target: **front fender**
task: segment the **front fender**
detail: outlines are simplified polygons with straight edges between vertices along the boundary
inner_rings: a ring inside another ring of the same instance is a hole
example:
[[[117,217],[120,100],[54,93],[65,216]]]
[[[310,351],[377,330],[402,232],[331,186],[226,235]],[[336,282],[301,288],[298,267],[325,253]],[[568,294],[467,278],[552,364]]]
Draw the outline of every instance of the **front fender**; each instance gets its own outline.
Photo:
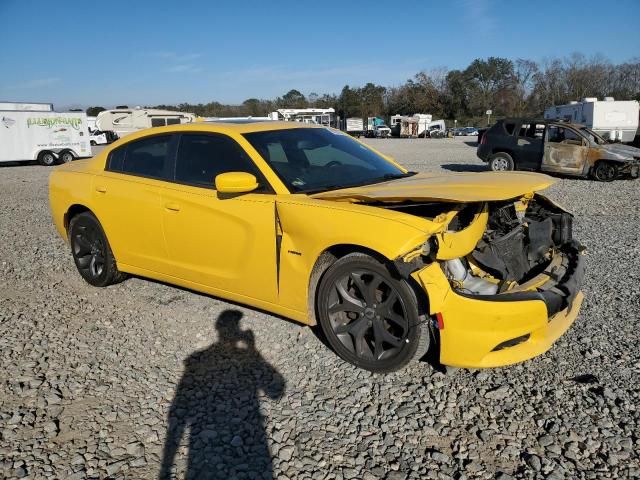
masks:
[[[293,199],[276,202],[276,208],[281,231],[279,240],[278,271],[279,300],[282,305],[301,312],[307,312],[308,289],[310,276],[317,260],[324,252],[337,245],[352,245],[372,250],[390,260],[408,252],[424,242],[431,233],[408,223],[400,222],[400,216],[394,212],[349,204],[311,199]]]

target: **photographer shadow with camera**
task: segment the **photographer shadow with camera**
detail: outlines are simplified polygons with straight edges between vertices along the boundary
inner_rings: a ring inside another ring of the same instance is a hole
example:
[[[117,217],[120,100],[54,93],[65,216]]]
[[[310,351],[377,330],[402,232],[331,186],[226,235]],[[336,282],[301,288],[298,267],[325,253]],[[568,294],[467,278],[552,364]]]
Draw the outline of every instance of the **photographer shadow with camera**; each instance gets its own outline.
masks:
[[[273,479],[271,455],[265,429],[265,422],[260,409],[260,395],[264,394],[272,399],[279,399],[284,392],[285,382],[282,376],[256,351],[253,331],[240,329],[240,321],[243,314],[237,310],[226,310],[220,314],[216,322],[219,340],[205,349],[194,352],[185,361],[184,373],[176,391],[168,416],[168,426],[159,478],[163,480],[172,478],[199,479]],[[188,431],[188,451],[185,465],[184,456],[177,454],[186,431]]]

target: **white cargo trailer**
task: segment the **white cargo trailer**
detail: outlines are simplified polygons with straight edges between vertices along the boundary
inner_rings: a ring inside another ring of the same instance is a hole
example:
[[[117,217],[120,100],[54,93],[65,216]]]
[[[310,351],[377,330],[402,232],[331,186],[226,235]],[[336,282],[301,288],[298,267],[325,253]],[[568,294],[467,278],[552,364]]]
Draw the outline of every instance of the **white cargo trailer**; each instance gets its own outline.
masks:
[[[14,108],[0,111],[0,162],[37,160],[43,165],[51,166],[59,162],[68,162],[76,158],[91,157],[91,152],[86,113],[62,113],[50,111],[36,111],[28,108],[23,111]]]
[[[570,102],[569,104],[550,107],[545,110],[544,118],[552,120],[564,120],[583,124],[611,141],[632,142],[638,129],[639,115],[639,102],[634,100],[628,101],[617,101],[612,97],[605,97],[603,101],[590,97],[578,102]]]
[[[0,102],[0,111],[53,111],[53,104],[49,103],[43,103],[31,102],[27,103],[21,102]]]

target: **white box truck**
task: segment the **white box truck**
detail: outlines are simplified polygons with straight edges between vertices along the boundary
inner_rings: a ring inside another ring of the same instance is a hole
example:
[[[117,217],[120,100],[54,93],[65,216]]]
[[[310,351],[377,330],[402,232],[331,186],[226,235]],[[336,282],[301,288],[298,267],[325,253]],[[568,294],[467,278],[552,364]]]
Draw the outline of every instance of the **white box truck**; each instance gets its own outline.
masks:
[[[579,102],[575,101],[565,105],[559,105],[547,108],[544,113],[544,118],[552,120],[564,120],[585,125],[607,139],[626,143],[634,141],[639,123],[639,102],[634,100],[628,101],[617,101],[612,97],[606,97],[601,101],[594,97],[588,97]]]
[[[50,166],[60,162],[68,162],[76,158],[91,157],[91,152],[86,113],[61,113],[50,110],[33,110],[34,104],[25,104],[25,109],[20,111],[20,104],[4,102],[0,104],[0,162],[39,160],[40,164]]]
[[[362,118],[356,117],[346,118],[346,132],[353,136],[359,137],[364,134],[364,122]]]

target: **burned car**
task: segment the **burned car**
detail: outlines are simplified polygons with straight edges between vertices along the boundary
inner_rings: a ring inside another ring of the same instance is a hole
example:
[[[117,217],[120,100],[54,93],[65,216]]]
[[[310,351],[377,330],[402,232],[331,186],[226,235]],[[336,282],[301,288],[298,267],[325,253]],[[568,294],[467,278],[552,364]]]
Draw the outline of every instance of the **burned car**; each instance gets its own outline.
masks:
[[[433,174],[409,172],[389,157],[337,130],[291,122],[249,122],[173,125],[136,132],[108,147],[93,159],[59,166],[50,176],[50,202],[54,225],[67,242],[79,273],[91,286],[104,287],[123,280],[129,274],[151,278],[249,305],[310,325],[319,325],[336,353],[356,366],[380,373],[395,370],[423,357],[430,348],[442,364],[463,367],[497,367],[526,360],[546,352],[576,319],[583,297],[580,288],[583,275],[582,246],[572,237],[572,216],[538,192],[555,183],[551,177],[533,172]]]
[[[621,176],[636,178],[640,175],[640,149],[622,144],[609,143],[594,131],[582,125],[558,121],[517,119],[498,120],[482,137],[477,148],[477,156],[487,163],[492,171],[519,170],[541,171],[550,173],[593,178],[600,181],[611,181]]]

